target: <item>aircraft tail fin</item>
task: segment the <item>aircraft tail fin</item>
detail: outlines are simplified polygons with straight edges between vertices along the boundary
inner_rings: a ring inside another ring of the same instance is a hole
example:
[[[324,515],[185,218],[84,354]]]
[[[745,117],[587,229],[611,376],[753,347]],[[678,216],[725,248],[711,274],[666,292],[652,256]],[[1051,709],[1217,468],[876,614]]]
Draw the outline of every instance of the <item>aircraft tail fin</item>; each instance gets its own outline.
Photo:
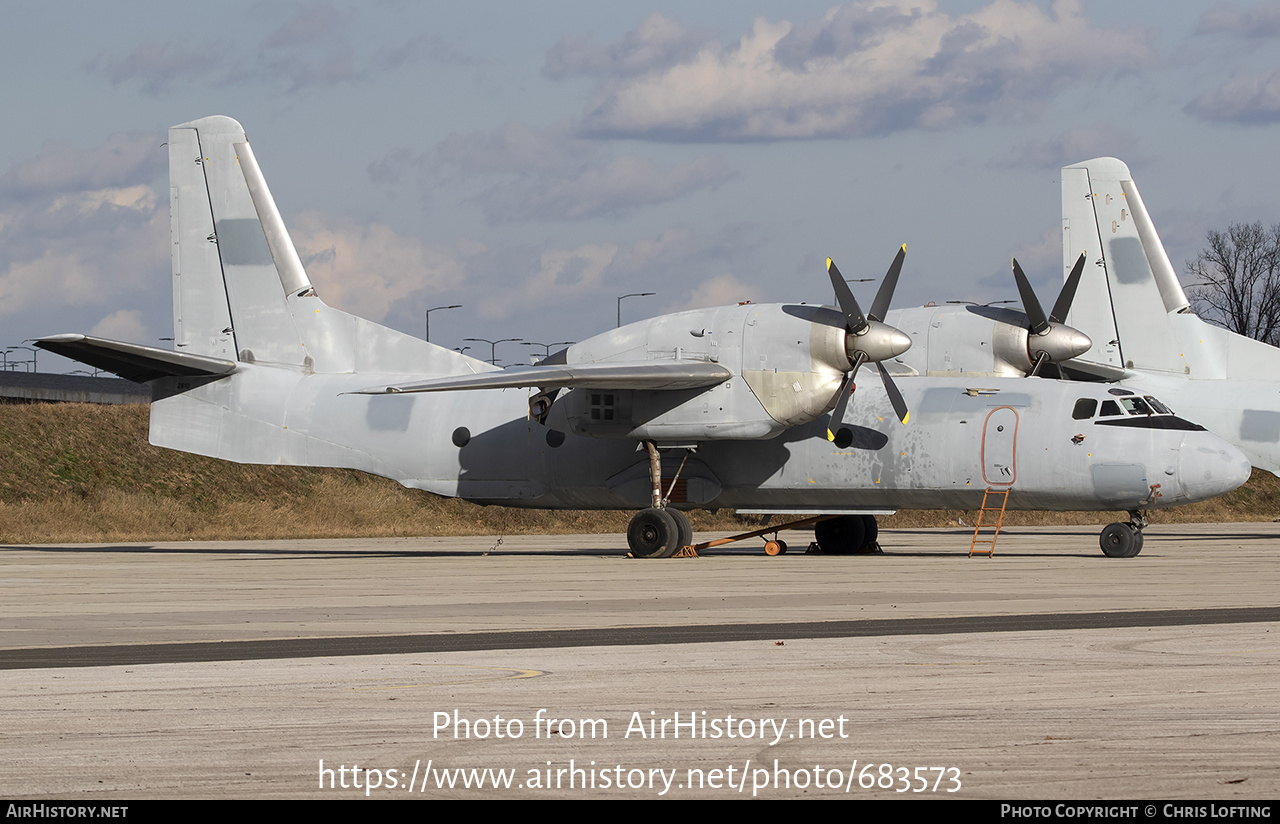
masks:
[[[329,437],[308,434],[329,424],[307,413],[290,420],[290,398],[317,392],[333,394],[379,380],[392,383],[494,368],[447,349],[329,307],[316,295],[239,122],[218,115],[171,127],[169,141],[174,334],[174,358],[146,348],[99,341],[50,341],[85,357],[125,369],[154,384],[149,437],[154,445],[244,462],[358,467],[395,477],[401,476],[356,450],[336,448]]]
[[[241,125],[229,117],[209,117],[172,127],[169,133],[170,188],[175,340],[176,350],[221,358],[303,366],[307,356],[288,301],[311,288],[300,261],[262,177]]]
[[[283,221],[240,123],[228,117],[215,115],[175,126],[169,130],[169,146],[175,349],[210,357],[287,367],[307,372],[343,373],[361,371],[423,375],[448,374],[466,369],[454,352],[329,307],[316,294]]]
[[[1183,373],[1187,368],[1170,318],[1190,306],[1126,164],[1114,158],[1098,158],[1062,168],[1063,242],[1064,273],[1084,251],[1087,262],[1067,323],[1085,333],[1093,340],[1093,348],[1077,360],[1115,370],[1136,368]]]

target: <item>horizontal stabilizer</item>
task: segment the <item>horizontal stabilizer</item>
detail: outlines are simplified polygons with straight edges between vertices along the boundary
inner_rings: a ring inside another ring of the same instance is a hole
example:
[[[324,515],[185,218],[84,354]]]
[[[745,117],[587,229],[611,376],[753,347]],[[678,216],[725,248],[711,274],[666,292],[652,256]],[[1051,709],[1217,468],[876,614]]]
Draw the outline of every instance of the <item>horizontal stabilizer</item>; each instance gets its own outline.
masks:
[[[699,361],[644,361],[636,362],[543,365],[515,368],[486,373],[445,377],[410,384],[372,388],[358,391],[351,394],[411,393],[530,387],[546,389],[582,386],[603,389],[681,390],[711,386],[728,380],[733,375],[728,369],[717,364]]]
[[[141,383],[165,377],[213,377],[228,374],[238,366],[233,361],[75,334],[62,334],[36,339],[36,346],[51,352],[112,373],[129,380]]]

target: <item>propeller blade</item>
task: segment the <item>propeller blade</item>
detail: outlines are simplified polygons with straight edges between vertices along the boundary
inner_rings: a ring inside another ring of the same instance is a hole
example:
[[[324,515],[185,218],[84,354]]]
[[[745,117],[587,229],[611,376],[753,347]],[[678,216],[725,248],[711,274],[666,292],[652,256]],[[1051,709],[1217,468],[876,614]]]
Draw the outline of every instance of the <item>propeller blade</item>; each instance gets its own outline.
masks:
[[[1028,316],[1030,323],[1029,331],[1033,334],[1041,334],[1048,326],[1048,320],[1026,276],[1015,258],[1012,263],[1013,272],[1020,295],[1024,310]]]
[[[906,424],[909,416],[909,411],[901,394],[892,378],[882,363],[876,362],[887,395],[901,423]]]
[[[900,248],[884,278],[871,307],[869,315],[871,320],[882,322],[886,316],[904,261],[906,248],[904,243]]]
[[[839,428],[852,393],[851,385],[855,374],[851,372],[846,375],[840,387],[837,403],[831,414],[827,428],[827,438],[830,442],[835,440],[834,430]]]
[[[1064,323],[1066,316],[1069,312],[1081,277],[1085,262],[1085,253],[1082,252],[1066,280],[1049,317],[1050,322]]]
[[[839,307],[846,317],[847,331],[853,334],[857,334],[867,327],[868,323],[850,289],[833,261],[828,257],[827,267]]]

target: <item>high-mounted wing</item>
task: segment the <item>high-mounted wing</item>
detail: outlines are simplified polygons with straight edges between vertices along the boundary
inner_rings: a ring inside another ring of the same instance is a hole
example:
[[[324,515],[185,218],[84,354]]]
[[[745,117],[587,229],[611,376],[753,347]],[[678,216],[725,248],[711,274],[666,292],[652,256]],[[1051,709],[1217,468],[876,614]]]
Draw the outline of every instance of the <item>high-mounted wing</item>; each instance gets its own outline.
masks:
[[[684,360],[575,364],[522,367],[477,374],[444,377],[408,384],[363,389],[349,394],[391,394],[531,387],[546,389],[585,386],[602,389],[680,390],[706,387],[721,383],[732,377],[732,372],[724,367],[710,362]]]

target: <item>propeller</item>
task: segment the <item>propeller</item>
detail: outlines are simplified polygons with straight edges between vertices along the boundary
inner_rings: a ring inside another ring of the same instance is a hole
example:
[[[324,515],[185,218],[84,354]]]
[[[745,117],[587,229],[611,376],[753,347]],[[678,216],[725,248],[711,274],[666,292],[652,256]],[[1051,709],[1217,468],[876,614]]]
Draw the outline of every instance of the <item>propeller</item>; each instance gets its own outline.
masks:
[[[1024,309],[1029,319],[1027,353],[1033,364],[1027,376],[1036,376],[1044,363],[1059,363],[1087,352],[1092,345],[1091,339],[1082,332],[1063,323],[1070,310],[1085,265],[1085,254],[1081,253],[1067,278],[1050,314],[1046,316],[1025,274],[1015,258],[1012,262],[1012,268]]]
[[[827,267],[838,305],[846,320],[845,350],[850,366],[841,385],[836,406],[831,415],[827,432],[828,440],[835,441],[833,429],[838,428],[856,386],[854,379],[863,363],[872,362],[876,364],[887,395],[899,420],[905,424],[910,413],[899,390],[881,361],[895,357],[910,349],[911,338],[899,330],[883,322],[900,274],[905,256],[905,243],[900,249],[885,276],[867,315],[863,314],[847,283],[833,261],[828,257]]]

